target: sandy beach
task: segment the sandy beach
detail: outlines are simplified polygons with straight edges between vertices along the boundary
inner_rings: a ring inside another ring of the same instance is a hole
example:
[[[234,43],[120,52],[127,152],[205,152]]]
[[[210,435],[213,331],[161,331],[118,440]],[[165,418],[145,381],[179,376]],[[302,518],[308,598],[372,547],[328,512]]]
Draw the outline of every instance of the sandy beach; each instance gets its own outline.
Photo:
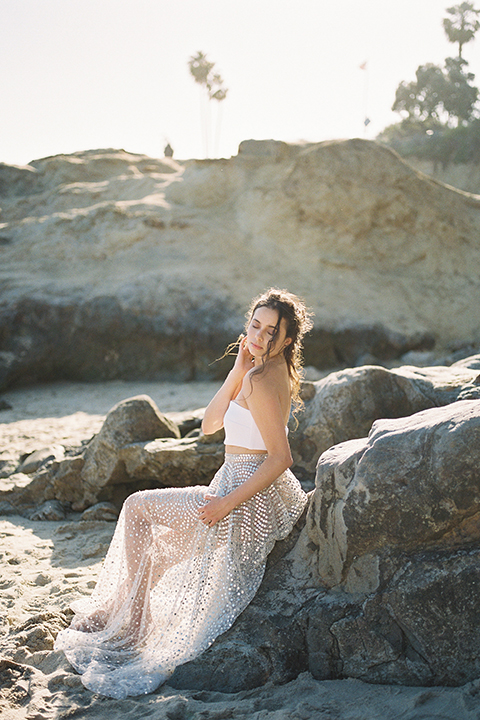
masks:
[[[166,685],[151,695],[119,701],[101,697],[86,690],[61,653],[52,651],[54,635],[68,620],[70,602],[92,591],[115,524],[103,521],[78,522],[78,515],[70,515],[65,521],[51,522],[32,521],[18,516],[0,517],[0,555],[2,562],[0,585],[0,716],[6,720],[46,720],[64,718],[97,718],[101,720],[118,717],[180,720],[193,719],[254,718],[260,720],[307,720],[311,718],[353,720],[435,720],[477,720],[480,712],[480,680],[460,688],[428,688],[370,685],[355,680],[317,681],[307,672],[284,686],[270,685],[232,695],[215,692],[177,691]],[[149,394],[163,412],[173,413],[205,406],[218,387],[218,383],[200,382],[187,384],[112,382],[103,384],[59,383],[8,391],[1,397],[13,407],[0,413],[0,458],[20,459],[22,455],[53,444],[76,446],[98,431],[108,410],[119,401],[137,394]]]

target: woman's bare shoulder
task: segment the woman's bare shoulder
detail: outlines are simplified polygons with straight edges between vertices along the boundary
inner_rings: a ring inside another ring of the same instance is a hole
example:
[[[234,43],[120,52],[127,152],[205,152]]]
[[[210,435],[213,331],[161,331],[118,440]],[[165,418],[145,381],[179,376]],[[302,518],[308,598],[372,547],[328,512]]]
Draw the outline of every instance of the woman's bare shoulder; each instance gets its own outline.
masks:
[[[290,395],[290,382],[286,366],[271,363],[271,365],[267,365],[262,372],[251,376],[252,384],[252,393],[258,388],[259,394],[270,394],[281,395],[285,394]]]

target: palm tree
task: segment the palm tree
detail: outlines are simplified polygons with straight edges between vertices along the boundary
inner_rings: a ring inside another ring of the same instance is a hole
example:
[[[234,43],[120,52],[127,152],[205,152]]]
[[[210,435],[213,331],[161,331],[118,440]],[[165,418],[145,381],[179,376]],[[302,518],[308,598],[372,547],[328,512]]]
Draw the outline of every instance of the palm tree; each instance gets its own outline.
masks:
[[[462,59],[462,51],[463,45],[469,42],[473,39],[475,34],[480,27],[480,22],[478,18],[480,10],[475,9],[472,2],[463,2],[458,5],[450,7],[446,11],[452,18],[443,18],[443,26],[449,41],[453,43],[458,43],[459,47],[458,57]]]
[[[205,152],[207,158],[209,155],[210,123],[209,101],[215,100],[219,103],[225,99],[228,91],[224,86],[222,77],[218,72],[214,72],[215,63],[210,62],[205,54],[199,51],[196,55],[191,56],[188,62],[190,72],[196,83],[200,84],[204,91],[201,96],[201,117],[202,133],[204,138]],[[217,115],[216,136],[216,149],[218,152],[218,146],[220,126],[220,107]]]

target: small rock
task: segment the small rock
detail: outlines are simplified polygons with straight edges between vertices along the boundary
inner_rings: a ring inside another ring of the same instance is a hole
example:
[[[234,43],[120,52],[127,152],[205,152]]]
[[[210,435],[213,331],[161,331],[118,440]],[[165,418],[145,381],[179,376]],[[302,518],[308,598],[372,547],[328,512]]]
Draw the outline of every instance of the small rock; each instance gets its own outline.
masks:
[[[86,509],[82,514],[80,518],[81,521],[98,520],[115,522],[118,518],[119,512],[115,505],[109,502],[101,502],[103,503],[98,503]]]
[[[13,409],[12,405],[11,405],[6,401],[4,399],[0,399],[0,411],[4,411]]]
[[[205,408],[200,408],[192,411],[174,412],[165,413],[165,416],[174,422],[177,426],[180,432],[181,437],[185,437],[190,434],[194,430],[199,429],[204,416]]]
[[[38,470],[38,468],[49,460],[62,461],[65,455],[64,447],[60,445],[54,445],[45,448],[39,449],[30,454],[24,459],[19,468],[18,472],[29,474],[33,473]]]
[[[301,382],[300,395],[301,399],[305,402],[313,399],[316,393],[316,387],[313,382],[305,381]]]
[[[48,500],[42,504],[39,508],[30,514],[30,520],[39,521],[37,520],[46,521],[56,521],[65,519],[66,515],[65,510],[61,503],[56,500]]]
[[[51,578],[43,573],[40,573],[35,579],[34,581],[35,585],[40,586],[44,586],[50,583],[51,582]]]
[[[82,554],[82,560],[87,559],[101,557],[105,556],[109,548],[109,544],[100,542],[93,542],[88,545],[83,549]]]
[[[131,481],[119,454],[122,448],[132,443],[144,443],[159,438],[180,438],[180,431],[174,422],[162,414],[151,398],[145,395],[139,395],[119,402],[109,411],[100,431],[86,448],[84,462],[78,480],[74,486],[69,483],[63,484],[61,500],[72,503],[73,510],[83,510],[87,507],[97,503],[98,497],[106,485],[117,485]],[[54,485],[62,469],[62,463],[56,475]]]
[[[18,465],[18,458],[10,457],[4,457],[0,461],[0,479],[6,478],[14,474]]]

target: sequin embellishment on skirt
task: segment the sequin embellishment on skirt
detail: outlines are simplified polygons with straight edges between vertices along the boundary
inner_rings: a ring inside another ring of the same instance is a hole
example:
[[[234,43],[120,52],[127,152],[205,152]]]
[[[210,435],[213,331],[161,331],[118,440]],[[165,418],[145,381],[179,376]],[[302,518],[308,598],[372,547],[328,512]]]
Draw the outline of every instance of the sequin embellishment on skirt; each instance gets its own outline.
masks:
[[[69,661],[82,675],[82,681],[87,688],[107,696],[119,698],[151,692],[169,677],[177,666],[194,658],[211,645],[217,636],[225,632],[253,598],[263,578],[267,556],[276,541],[288,536],[306,504],[306,496],[294,475],[288,470],[267,488],[236,508],[224,519],[210,529],[199,521],[197,512],[207,494],[225,495],[250,477],[267,456],[255,454],[228,455],[209,486],[147,490],[132,494],[125,502],[96,587],[91,597],[77,601],[72,606],[76,614],[71,626],[59,633],[54,647],[64,651]]]

